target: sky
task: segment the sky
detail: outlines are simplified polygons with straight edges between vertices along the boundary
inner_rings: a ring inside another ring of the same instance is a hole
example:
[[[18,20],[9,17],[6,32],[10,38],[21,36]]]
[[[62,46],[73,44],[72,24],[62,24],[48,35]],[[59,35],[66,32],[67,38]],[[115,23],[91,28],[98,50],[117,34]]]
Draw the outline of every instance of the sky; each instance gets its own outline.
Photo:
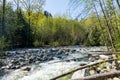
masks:
[[[44,5],[43,9],[51,13],[53,15],[51,16],[59,15],[63,15],[67,13],[68,6],[69,0],[46,0],[45,7]]]

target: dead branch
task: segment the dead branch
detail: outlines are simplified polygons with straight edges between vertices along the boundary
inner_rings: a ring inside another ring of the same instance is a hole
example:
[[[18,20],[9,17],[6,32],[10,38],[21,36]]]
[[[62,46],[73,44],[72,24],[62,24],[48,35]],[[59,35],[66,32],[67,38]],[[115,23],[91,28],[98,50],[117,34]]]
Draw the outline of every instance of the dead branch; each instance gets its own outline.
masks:
[[[67,75],[79,70],[89,67],[99,64],[106,62],[110,62],[115,60],[119,60],[117,59],[108,59],[110,60],[96,62],[92,64],[87,64],[89,65],[82,66],[73,70],[60,75],[55,77],[49,80],[55,80],[59,78]]]
[[[112,72],[108,72],[100,74],[97,74],[89,76],[83,78],[75,79],[71,79],[74,80],[99,80],[97,79],[102,80],[103,80],[107,78],[111,78],[120,76],[120,71],[114,71]]]
[[[112,52],[108,51],[110,52],[106,51],[90,51],[90,54],[92,54],[92,56],[103,55],[108,55],[115,54],[119,54],[120,52]]]

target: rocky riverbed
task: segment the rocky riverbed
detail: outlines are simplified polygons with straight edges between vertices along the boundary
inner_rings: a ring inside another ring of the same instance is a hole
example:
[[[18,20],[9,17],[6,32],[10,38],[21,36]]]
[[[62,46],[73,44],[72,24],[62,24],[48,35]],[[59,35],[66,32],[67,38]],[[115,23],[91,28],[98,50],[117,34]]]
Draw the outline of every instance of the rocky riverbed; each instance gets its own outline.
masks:
[[[80,49],[76,47],[77,48],[67,47],[54,47],[52,48],[43,48],[31,49],[27,49],[17,50],[2,52],[0,54],[0,69],[16,69],[26,65],[35,64],[36,64],[52,60],[57,59],[64,59],[69,55],[77,57],[78,56],[75,56],[79,54],[73,54],[76,53],[81,53],[78,57],[82,56],[80,55],[85,53],[87,54],[90,49],[88,48],[89,49],[85,48],[80,48]]]
[[[106,51],[106,47],[84,47],[76,46],[72,46],[70,47],[58,47],[42,48],[20,49],[18,50],[8,51],[1,53],[0,58],[0,74],[2,77],[0,79],[5,80],[49,80],[51,78],[61,74],[65,72],[75,68],[81,65],[83,65],[96,61],[100,59],[100,57],[103,58],[112,58],[112,56],[111,55],[107,57],[103,56],[95,56],[97,57],[92,56],[90,52],[93,51]],[[109,65],[114,65],[110,63]],[[92,68],[91,71],[93,74]]]
[[[2,69],[6,69],[4,68],[11,69],[16,69],[26,65],[35,64],[42,63],[40,62],[45,62],[51,60],[52,60],[56,57],[57,58],[61,58],[61,59],[66,56],[67,56],[70,51],[68,50],[70,49],[65,49],[51,48],[40,48],[38,49],[29,49],[21,50],[11,51],[7,51],[3,53],[1,53],[2,58],[0,60],[1,66],[0,64],[1,68]]]

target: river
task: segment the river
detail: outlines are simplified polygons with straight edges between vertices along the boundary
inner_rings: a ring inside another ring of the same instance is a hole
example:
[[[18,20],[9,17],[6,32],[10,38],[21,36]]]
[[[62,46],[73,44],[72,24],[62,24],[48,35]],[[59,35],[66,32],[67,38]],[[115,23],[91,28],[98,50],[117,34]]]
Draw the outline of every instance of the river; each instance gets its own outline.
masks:
[[[32,51],[34,53],[34,56],[35,56],[39,56],[35,54],[39,54],[43,54],[43,50],[45,55],[45,51],[47,51],[46,54],[47,52],[47,56],[45,57],[50,59],[44,59],[40,61],[39,61],[40,59],[37,60],[37,57],[33,58],[36,59],[36,61],[31,60],[33,61],[33,62],[29,64],[28,65],[25,60],[23,63],[25,62],[26,63],[25,67],[26,66],[30,66],[30,71],[26,71],[21,68],[21,67],[19,68],[13,69],[9,68],[10,71],[4,75],[0,77],[0,80],[48,80],[63,73],[74,69],[80,66],[80,64],[87,64],[91,61],[88,59],[90,59],[89,55],[90,51],[105,51],[107,50],[106,47],[84,47],[77,46],[73,46],[69,47],[62,47],[46,48],[41,48],[43,49],[39,48],[29,49],[20,50],[16,51],[18,54],[18,51],[20,55],[27,54],[23,51]],[[7,59],[10,61],[12,61],[13,58],[15,59],[17,58],[12,57],[12,58],[4,58]],[[70,59],[74,59],[77,58],[76,60],[64,61]],[[60,50],[62,54],[61,56],[60,52],[57,56],[56,52],[57,54]],[[53,58],[49,58],[51,56],[49,55],[48,54],[54,55],[51,57]],[[29,57],[27,57],[27,59],[31,59],[32,58],[28,58],[32,56],[30,56],[29,54]],[[69,79],[72,77],[70,76],[68,77],[66,78]],[[11,53],[15,52],[15,51],[11,51]],[[31,55],[33,56],[32,52],[31,54],[30,52]],[[52,53],[54,52],[54,54],[50,54]],[[17,55],[16,53],[15,55]],[[14,65],[16,65],[15,63]],[[6,66],[8,66],[7,64]],[[23,65],[22,68],[23,67],[24,67]]]

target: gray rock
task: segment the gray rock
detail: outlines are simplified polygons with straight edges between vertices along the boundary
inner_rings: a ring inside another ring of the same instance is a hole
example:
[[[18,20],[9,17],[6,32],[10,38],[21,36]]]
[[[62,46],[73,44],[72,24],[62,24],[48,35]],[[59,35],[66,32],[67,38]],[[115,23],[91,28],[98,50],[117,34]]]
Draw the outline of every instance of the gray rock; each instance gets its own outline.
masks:
[[[113,80],[120,80],[119,78],[115,77],[114,76]]]
[[[103,55],[99,55],[100,59],[103,60],[108,60],[109,58],[109,56]]]
[[[30,71],[31,70],[31,66],[25,66],[20,68],[22,69],[20,70],[26,71]]]
[[[71,80],[78,79],[79,78],[83,78],[85,74],[85,69],[84,69],[74,72],[71,78]]]

